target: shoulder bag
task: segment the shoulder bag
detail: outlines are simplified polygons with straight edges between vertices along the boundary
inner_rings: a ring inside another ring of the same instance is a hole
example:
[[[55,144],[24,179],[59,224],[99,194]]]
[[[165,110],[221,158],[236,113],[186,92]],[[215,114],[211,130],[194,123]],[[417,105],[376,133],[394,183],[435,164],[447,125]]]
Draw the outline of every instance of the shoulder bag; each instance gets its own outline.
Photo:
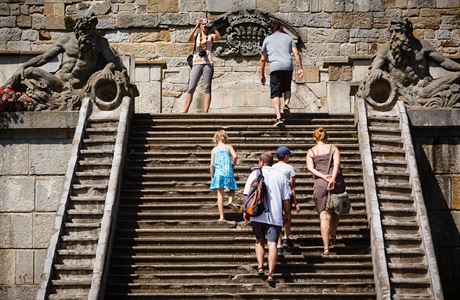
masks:
[[[348,193],[345,191],[342,193],[336,194],[331,191],[328,191],[328,197],[326,203],[326,209],[329,211],[334,212],[339,215],[344,215],[349,213],[351,208],[351,204]],[[328,169],[330,169],[332,161],[333,151],[332,152],[332,147],[331,145],[330,151],[328,167]]]
[[[187,63],[191,69],[193,66],[193,56],[195,52],[196,47],[196,43],[199,35],[200,34],[199,32],[194,40],[194,45],[193,49],[192,54],[187,57]]]

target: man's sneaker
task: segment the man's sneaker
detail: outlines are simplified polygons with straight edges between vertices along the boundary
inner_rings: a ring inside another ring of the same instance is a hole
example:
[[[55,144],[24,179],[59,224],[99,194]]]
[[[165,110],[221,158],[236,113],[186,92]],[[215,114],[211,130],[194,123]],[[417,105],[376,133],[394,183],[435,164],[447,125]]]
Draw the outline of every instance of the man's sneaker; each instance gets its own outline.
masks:
[[[282,242],[282,246],[285,250],[286,249],[290,248],[291,243],[289,239],[283,239]]]
[[[282,125],[284,125],[283,119],[279,118],[278,120],[277,118],[273,126],[276,127]]]
[[[283,109],[283,111],[284,115],[285,115],[287,116],[291,114],[290,109],[288,106],[289,105],[285,105]]]
[[[279,248],[277,248],[277,255],[279,256],[283,256],[283,248],[281,247]]]

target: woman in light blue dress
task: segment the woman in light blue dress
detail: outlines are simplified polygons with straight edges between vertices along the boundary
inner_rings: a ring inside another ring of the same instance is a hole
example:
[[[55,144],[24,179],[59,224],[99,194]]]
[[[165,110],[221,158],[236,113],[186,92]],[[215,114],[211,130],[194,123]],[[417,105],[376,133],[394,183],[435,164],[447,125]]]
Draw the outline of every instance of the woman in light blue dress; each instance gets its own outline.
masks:
[[[234,149],[231,145],[227,144],[228,140],[228,136],[224,130],[220,130],[215,133],[213,140],[216,146],[211,151],[210,169],[211,181],[210,190],[217,190],[217,201],[219,213],[219,222],[224,222],[224,190],[228,190],[230,191],[228,203],[228,207],[237,208],[233,203],[233,199],[237,186],[234,176],[233,169],[237,161],[237,155]]]

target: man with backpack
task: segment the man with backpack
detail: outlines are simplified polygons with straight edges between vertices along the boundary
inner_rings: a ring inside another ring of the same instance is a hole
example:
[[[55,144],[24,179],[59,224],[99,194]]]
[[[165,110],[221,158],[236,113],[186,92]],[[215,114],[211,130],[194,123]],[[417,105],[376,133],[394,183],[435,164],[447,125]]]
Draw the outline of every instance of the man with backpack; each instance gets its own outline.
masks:
[[[268,273],[267,282],[271,283],[274,282],[273,274],[274,274],[277,257],[277,243],[283,224],[283,220],[290,220],[290,187],[289,182],[282,173],[272,168],[273,162],[273,155],[268,152],[261,154],[259,161],[259,169],[254,170],[248,178],[243,192],[244,196],[243,204],[247,202],[248,196],[251,198],[257,188],[262,191],[261,198],[265,199],[262,206],[262,211],[254,215],[250,216],[249,220],[256,238],[255,249],[258,264],[257,273],[261,275],[264,274],[264,266],[265,244],[268,244]],[[247,217],[251,213],[243,208]],[[260,181],[265,185],[263,188],[259,185]]]

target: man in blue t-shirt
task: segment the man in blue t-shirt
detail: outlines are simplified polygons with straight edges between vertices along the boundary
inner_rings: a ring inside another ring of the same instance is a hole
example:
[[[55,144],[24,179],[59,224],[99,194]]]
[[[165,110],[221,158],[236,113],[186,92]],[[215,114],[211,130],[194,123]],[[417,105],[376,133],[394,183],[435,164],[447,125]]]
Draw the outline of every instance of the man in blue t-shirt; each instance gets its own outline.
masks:
[[[293,69],[292,58],[293,53],[297,66],[297,78],[301,79],[303,75],[302,61],[295,43],[293,39],[287,34],[283,30],[278,20],[272,20],[270,25],[273,33],[264,39],[261,50],[261,57],[259,62],[261,74],[261,82],[264,86],[266,82],[265,73],[265,65],[268,60],[270,63],[270,86],[271,98],[275,107],[276,121],[274,126],[284,125],[282,117],[281,119],[280,102],[280,98],[284,95],[284,106],[283,110],[285,114],[290,113],[289,106],[291,95],[291,82]]]

